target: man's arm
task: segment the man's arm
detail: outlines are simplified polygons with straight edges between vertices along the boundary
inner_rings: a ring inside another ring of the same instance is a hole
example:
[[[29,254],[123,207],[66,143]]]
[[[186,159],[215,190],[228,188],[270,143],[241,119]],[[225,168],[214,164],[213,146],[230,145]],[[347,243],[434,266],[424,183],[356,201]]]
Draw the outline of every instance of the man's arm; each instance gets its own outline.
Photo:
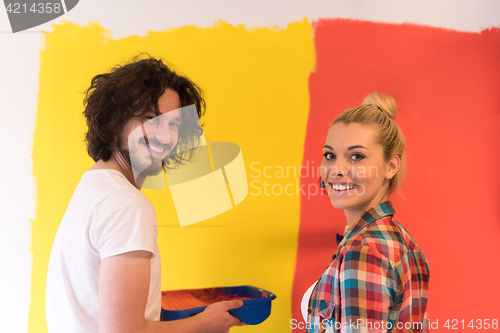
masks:
[[[151,253],[147,251],[133,251],[119,255],[106,258],[101,261],[99,277],[99,333],[117,332],[122,333],[153,333],[157,332],[168,333],[201,333],[228,333],[231,326],[242,325],[241,321],[230,315],[227,311],[241,306],[243,302],[238,300],[216,303],[207,307],[204,312],[190,318],[167,322],[145,321],[145,310],[149,291],[151,264]]]

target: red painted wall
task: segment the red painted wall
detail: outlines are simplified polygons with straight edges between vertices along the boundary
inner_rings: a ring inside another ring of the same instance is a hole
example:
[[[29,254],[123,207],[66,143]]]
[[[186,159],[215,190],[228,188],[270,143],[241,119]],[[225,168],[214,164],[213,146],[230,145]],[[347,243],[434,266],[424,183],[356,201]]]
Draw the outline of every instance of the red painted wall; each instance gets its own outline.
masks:
[[[304,155],[304,163],[320,165],[322,148],[329,125],[338,114],[347,108],[358,106],[366,95],[374,90],[391,94],[398,104],[397,122],[402,129],[407,141],[407,174],[402,188],[406,196],[404,200],[398,197],[391,198],[398,213],[396,217],[410,232],[423,249],[430,266],[430,290],[428,311],[431,322],[438,320],[441,330],[447,319],[464,319],[467,324],[472,319],[500,319],[500,246],[500,147],[500,30],[487,30],[477,34],[405,24],[399,25],[343,20],[321,20],[315,23],[315,41],[317,56],[317,68],[309,82],[311,101]],[[310,197],[303,196],[301,203],[301,219],[296,271],[294,279],[292,311],[294,318],[301,321],[300,304],[303,293],[322,273],[336,249],[335,233],[342,233],[346,222],[342,211],[332,208],[327,195]],[[305,184],[317,184],[318,178],[302,178]]]

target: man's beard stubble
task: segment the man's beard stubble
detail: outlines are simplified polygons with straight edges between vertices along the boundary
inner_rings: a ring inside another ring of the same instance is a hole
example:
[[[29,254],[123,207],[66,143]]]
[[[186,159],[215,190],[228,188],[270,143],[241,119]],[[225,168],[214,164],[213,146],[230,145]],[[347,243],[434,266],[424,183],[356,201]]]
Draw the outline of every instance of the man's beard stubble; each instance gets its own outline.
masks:
[[[118,149],[117,150],[124,158],[131,167],[134,172],[135,178],[142,177],[152,176],[156,175],[162,171],[163,167],[163,161],[161,160],[154,162],[149,161],[149,163],[141,163],[135,159],[133,164],[130,155],[130,150],[123,148],[123,143],[119,137],[117,144]]]

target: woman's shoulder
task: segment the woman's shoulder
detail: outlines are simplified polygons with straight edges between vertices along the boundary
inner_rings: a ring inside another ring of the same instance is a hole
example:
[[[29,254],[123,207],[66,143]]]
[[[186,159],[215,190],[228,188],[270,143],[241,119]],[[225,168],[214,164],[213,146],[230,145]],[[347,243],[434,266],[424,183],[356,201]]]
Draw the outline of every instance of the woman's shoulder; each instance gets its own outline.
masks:
[[[417,272],[420,280],[428,280],[429,274],[429,267],[427,261],[423,252],[413,238],[403,226],[390,214],[369,223],[354,237],[349,240],[342,249],[339,255],[339,258],[344,268],[349,266],[348,262],[355,261],[370,262],[382,267],[382,266],[395,272]],[[369,266],[356,264],[356,267],[367,267]],[[419,267],[415,271],[414,267]]]
[[[371,247],[392,262],[396,262],[398,261],[409,252],[419,250],[418,246],[411,236],[392,215],[387,215],[368,224],[363,231],[362,239],[360,245]]]

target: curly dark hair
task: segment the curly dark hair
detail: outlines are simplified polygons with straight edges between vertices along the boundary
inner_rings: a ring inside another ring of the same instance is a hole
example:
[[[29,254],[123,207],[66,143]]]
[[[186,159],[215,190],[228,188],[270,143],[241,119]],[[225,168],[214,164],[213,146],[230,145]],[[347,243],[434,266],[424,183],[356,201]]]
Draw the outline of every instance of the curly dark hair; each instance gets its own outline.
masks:
[[[117,144],[118,138],[126,123],[132,118],[138,116],[142,118],[148,112],[154,109],[157,115],[161,114],[157,103],[167,87],[178,93],[182,107],[194,104],[198,114],[198,119],[191,119],[188,112],[182,115],[182,121],[179,131],[179,139],[175,149],[175,153],[165,160],[165,165],[173,165],[180,164],[191,157],[193,152],[192,148],[198,145],[202,131],[199,125],[199,119],[205,112],[205,102],[203,98],[201,89],[188,78],[178,75],[165,63],[148,55],[145,59],[139,59],[144,56],[142,54],[134,58],[134,62],[122,66],[118,65],[108,73],[96,75],[91,82],[91,86],[86,90],[84,102],[85,109],[83,113],[87,120],[88,130],[86,134],[86,141],[88,153],[94,161],[101,160],[105,161],[109,160]],[[186,154],[191,156],[186,158]]]

